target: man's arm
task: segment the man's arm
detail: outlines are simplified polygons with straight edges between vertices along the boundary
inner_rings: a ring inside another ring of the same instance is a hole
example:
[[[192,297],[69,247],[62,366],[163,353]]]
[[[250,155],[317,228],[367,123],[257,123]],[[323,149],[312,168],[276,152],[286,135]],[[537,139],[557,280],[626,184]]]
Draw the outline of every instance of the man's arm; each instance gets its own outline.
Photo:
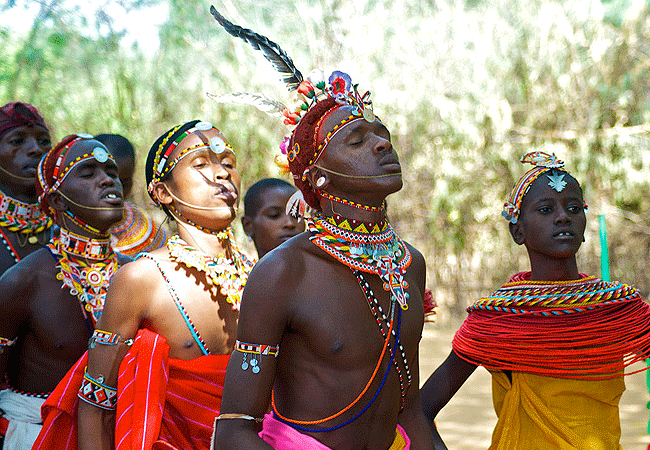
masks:
[[[124,341],[135,337],[141,321],[146,311],[146,296],[142,292],[147,292],[151,286],[145,274],[151,274],[155,267],[150,267],[144,259],[126,265],[118,270],[111,281],[107,295],[104,310],[98,323],[96,329],[119,334],[119,345],[108,345],[96,344],[94,348],[89,350],[87,374],[96,379],[103,376],[105,385],[116,389],[119,367],[122,360],[129,348]],[[115,411],[103,410],[80,399],[78,410],[78,450],[109,450],[114,449]]]
[[[17,339],[21,324],[28,320],[29,312],[29,286],[32,282],[35,275],[35,271],[31,269],[29,262],[24,260],[8,269],[0,278],[0,323],[0,351],[0,377],[4,378],[9,357],[15,345],[10,343]]]
[[[461,358],[452,350],[447,358],[434,372],[425,383],[420,390],[420,398],[423,411],[426,418],[435,436],[437,432],[433,421],[438,413],[450,400],[474,371],[477,366],[466,361]]]
[[[260,449],[272,449],[258,435],[259,425],[254,421],[236,417],[246,416],[261,419],[268,410],[278,360],[282,358],[282,347],[278,357],[257,355],[259,373],[253,373],[251,359],[254,355],[235,350],[230,358],[226,376],[220,416],[232,418],[217,420],[214,438],[214,448],[219,450]],[[263,344],[275,346],[280,344],[288,321],[287,302],[292,283],[289,276],[289,272],[302,273],[287,267],[296,264],[288,258],[283,258],[277,250],[258,262],[248,279],[243,297],[238,326],[238,340],[243,343],[256,344]]]

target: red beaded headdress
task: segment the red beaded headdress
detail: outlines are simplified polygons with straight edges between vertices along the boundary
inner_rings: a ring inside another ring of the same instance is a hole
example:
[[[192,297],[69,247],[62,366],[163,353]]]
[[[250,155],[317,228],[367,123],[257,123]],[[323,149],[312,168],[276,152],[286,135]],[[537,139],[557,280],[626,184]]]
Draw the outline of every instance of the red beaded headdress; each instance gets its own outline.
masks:
[[[20,102],[11,102],[0,107],[0,136],[11,129],[21,126],[30,126],[39,125],[47,129],[48,128],[43,118],[35,107],[29,104]]]
[[[93,158],[102,163],[110,159],[114,161],[113,157],[101,142],[95,141],[97,145],[92,151],[78,157],[64,166],[65,157],[69,150],[77,143],[83,140],[94,140],[93,135],[81,133],[67,136],[46,154],[40,162],[37,169],[37,182],[36,186],[39,202],[42,210],[49,216],[57,220],[56,213],[54,209],[48,204],[48,195],[53,192],[59,189],[61,185],[73,167],[88,159]]]
[[[357,85],[352,83],[350,76],[343,72],[335,71],[326,79],[323,70],[314,70],[305,79],[286,52],[271,40],[250,30],[233,24],[223,17],[212,5],[210,11],[219,24],[231,35],[240,38],[250,44],[254,49],[262,51],[266,59],[270,61],[281,75],[289,91],[297,90],[305,99],[293,112],[281,103],[258,94],[238,93],[220,96],[210,95],[213,99],[222,102],[250,104],[271,115],[284,117],[284,124],[296,125],[290,137],[286,138],[280,146],[283,155],[276,156],[276,163],[282,168],[291,172],[295,183],[307,204],[315,209],[320,209],[319,197],[307,179],[308,172],[324,151],[333,133],[329,133],[319,139],[319,127],[331,113],[343,106],[348,105],[352,106],[352,114],[334,127],[334,132],[353,120],[364,118],[371,122],[375,120],[369,90],[361,95],[357,90]],[[299,206],[299,199],[292,197],[288,208],[294,216],[304,209],[304,205]]]

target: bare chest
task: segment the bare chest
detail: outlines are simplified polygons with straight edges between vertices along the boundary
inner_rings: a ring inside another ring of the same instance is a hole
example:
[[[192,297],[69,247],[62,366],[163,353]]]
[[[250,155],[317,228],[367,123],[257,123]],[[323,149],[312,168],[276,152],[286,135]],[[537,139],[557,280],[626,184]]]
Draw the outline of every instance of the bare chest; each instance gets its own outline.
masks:
[[[170,347],[170,356],[183,359],[191,359],[202,355],[201,346],[214,354],[225,354],[231,352],[235,341],[238,313],[221,293],[219,287],[208,283],[203,275],[171,264],[166,267],[164,279],[161,274],[151,274],[159,279],[153,297],[150,310],[147,316],[147,326],[165,337]]]

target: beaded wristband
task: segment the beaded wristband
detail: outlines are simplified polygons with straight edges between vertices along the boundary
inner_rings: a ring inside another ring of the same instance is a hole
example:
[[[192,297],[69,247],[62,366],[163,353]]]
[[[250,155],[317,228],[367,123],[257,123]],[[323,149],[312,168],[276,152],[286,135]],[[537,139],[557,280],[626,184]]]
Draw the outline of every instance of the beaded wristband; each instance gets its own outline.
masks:
[[[81,386],[78,393],[78,397],[82,400],[94,406],[107,410],[115,410],[117,405],[117,389],[109,387],[103,384],[103,376],[99,376],[97,380],[87,374],[86,368]]]

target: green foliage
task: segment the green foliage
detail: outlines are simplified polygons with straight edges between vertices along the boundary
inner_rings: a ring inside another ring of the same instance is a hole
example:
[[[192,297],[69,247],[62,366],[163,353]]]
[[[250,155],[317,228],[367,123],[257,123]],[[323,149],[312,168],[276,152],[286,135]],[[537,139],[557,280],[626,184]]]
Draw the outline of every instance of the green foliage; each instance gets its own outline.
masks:
[[[373,90],[375,109],[391,130],[404,167],[405,188],[389,199],[389,213],[400,234],[419,248],[428,260],[428,282],[441,306],[440,321],[462,313],[466,305],[528,265],[525,251],[512,243],[499,209],[510,187],[526,168],[517,162],[522,154],[536,149],[556,153],[583,184],[590,208],[587,241],[579,254],[581,271],[598,274],[599,250],[596,214],[608,216],[612,274],[650,293],[650,278],[642,266],[650,251],[650,202],[647,197],[649,168],[650,72],[650,16],[647,5],[639,7],[626,0],[532,0],[440,0],[362,0],[348,3],[340,0],[298,0],[294,2],[221,0],[214,5],[235,22],[266,35],[286,49],[305,75],[313,68],[346,70],[361,87]],[[126,34],[119,18],[98,5],[91,15],[60,1],[43,2],[31,30],[22,36],[0,27],[0,99],[30,101],[42,111],[58,139],[71,132],[118,132],[133,140],[142,161],[155,137],[175,124],[198,117],[213,121],[224,133],[237,151],[245,187],[261,177],[279,175],[272,162],[278,143],[288,131],[281,123],[249,107],[213,103],[204,93],[260,92],[291,105],[293,98],[261,55],[223,32],[208,13],[209,3],[197,0],[121,1],[127,12],[158,4],[169,6],[169,17],[160,29],[160,49],[151,55],[138,46],[123,46]],[[146,202],[146,195],[141,188],[137,200]],[[0,11],[17,6],[6,1]]]

